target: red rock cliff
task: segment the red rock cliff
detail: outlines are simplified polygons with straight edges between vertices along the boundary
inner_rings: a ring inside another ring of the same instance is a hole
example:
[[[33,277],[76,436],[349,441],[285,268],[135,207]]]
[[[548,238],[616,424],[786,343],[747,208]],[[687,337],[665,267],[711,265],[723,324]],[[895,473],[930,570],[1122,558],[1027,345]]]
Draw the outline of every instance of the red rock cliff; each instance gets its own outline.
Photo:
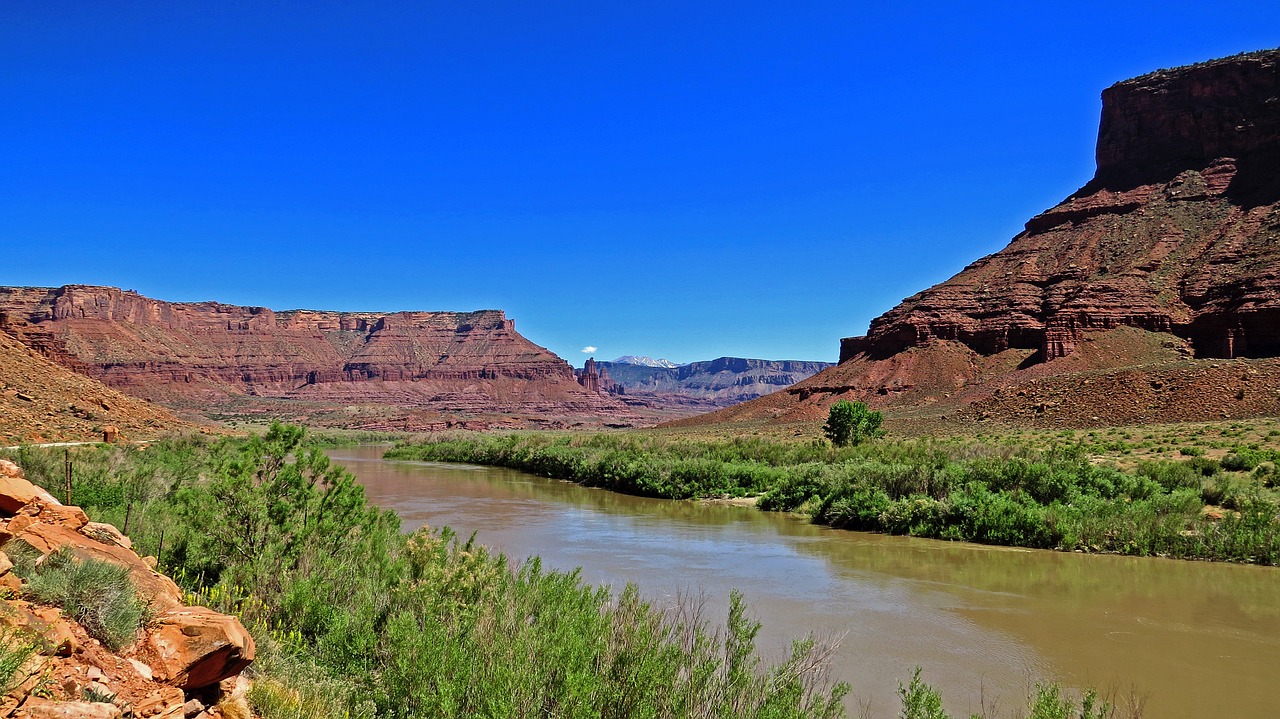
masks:
[[[566,410],[609,410],[615,405],[578,387],[569,363],[520,336],[502,311],[361,313],[302,310],[280,311],[215,303],[170,303],[115,288],[75,285],[56,288],[0,287],[0,329],[50,358],[112,386],[157,399],[230,395],[395,402],[412,405],[454,400],[451,408],[461,411]]]
[[[842,340],[841,362],[863,355],[884,358],[935,339],[955,340],[986,356],[1011,348],[1035,350],[1039,362],[1070,354],[1084,331],[1127,326],[1173,333],[1192,341],[1196,356],[1280,355],[1280,171],[1280,51],[1265,51],[1153,74],[1116,84],[1104,91],[1096,177],[1064,202],[1032,219],[1004,250],[973,263],[951,279],[914,296],[872,322],[868,335]]]
[[[866,336],[842,339],[839,364],[781,392],[709,415],[702,422],[772,417],[781,421],[820,418],[835,399],[859,399],[881,407],[921,407],[937,403],[934,412],[956,414],[1002,393],[1031,398],[1036,392],[1023,384],[1054,375],[1183,362],[1188,354],[1198,358],[1280,358],[1280,50],[1267,50],[1151,74],[1118,83],[1104,91],[1095,177],[1063,202],[1030,220],[1004,250],[974,262],[949,280],[910,297],[872,322]],[[1088,379],[1062,385],[1060,406],[1090,405],[1076,423],[1218,418],[1280,412],[1276,393],[1223,389],[1242,374],[1224,375],[1210,362],[1217,392],[1190,392],[1195,380],[1176,373],[1150,380],[1162,397],[1134,400],[1131,407],[1109,414],[1117,392],[1083,394]],[[1266,359],[1257,367],[1271,383],[1278,362]],[[1054,405],[1041,401],[1036,417],[1053,415]],[[1182,387],[1182,402],[1164,388]],[[1122,388],[1133,382],[1090,385]]]

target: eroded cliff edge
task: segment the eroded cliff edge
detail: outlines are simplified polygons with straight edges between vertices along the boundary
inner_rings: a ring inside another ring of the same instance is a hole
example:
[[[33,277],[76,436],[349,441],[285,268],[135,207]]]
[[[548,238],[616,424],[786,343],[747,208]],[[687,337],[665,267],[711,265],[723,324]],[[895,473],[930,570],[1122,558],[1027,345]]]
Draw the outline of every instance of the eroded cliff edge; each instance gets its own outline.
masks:
[[[1172,71],[1162,71],[1116,84],[1104,91],[1096,177],[1061,204],[1031,219],[1004,250],[975,262],[948,281],[917,294],[872,322],[868,336],[842,340],[841,361],[863,354],[883,358],[935,339],[955,340],[986,356],[1011,348],[1036,351],[1045,362],[1071,353],[1082,332],[1126,326],[1171,333],[1191,341],[1197,357],[1273,356],[1280,354],[1280,220],[1275,207],[1280,193],[1280,51],[1269,51]]]
[[[56,288],[0,287],[0,330],[57,362],[124,392],[187,408],[241,398],[299,399],[312,402],[428,408],[433,414],[418,418],[426,422],[496,413],[537,417],[625,416],[628,410],[618,401],[580,388],[568,363],[520,335],[502,311],[362,313],[303,310],[282,311],[209,302],[176,304],[111,287],[71,285]],[[426,428],[406,424],[396,428]]]
[[[841,340],[840,364],[774,396],[727,410],[714,419],[814,419],[834,398],[862,399],[880,407],[919,406],[941,401],[966,406],[989,402],[1001,389],[1066,373],[1156,366],[1190,358],[1272,358],[1280,356],[1280,50],[1267,50],[1154,73],[1122,82],[1104,90],[1095,177],[1063,202],[1030,220],[1004,250],[974,262],[950,279],[909,298],[872,322],[867,335]],[[1166,399],[1123,410],[1113,421],[1153,421],[1176,408],[1167,388],[1217,382],[1223,394],[1249,395],[1247,406],[1223,405],[1191,393],[1185,398],[1213,417],[1280,411],[1275,394],[1228,389],[1242,374],[1233,370],[1229,377],[1216,373],[1149,380],[1163,388]],[[1269,376],[1274,364],[1264,361],[1251,371]],[[1109,394],[1098,393],[1086,401],[1107,405]],[[1070,386],[1054,395],[1071,402]],[[1199,418],[1175,412],[1168,419]]]

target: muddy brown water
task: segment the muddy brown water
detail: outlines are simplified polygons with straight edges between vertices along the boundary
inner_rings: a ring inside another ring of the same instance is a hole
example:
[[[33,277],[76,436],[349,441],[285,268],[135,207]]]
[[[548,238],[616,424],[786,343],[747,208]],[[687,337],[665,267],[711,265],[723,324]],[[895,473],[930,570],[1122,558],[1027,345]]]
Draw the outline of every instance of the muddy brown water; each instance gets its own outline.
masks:
[[[634,581],[648,599],[663,603],[678,593],[702,593],[712,617],[722,620],[730,589],[742,590],[753,614],[764,624],[760,644],[767,659],[779,660],[789,640],[809,632],[844,636],[835,663],[837,678],[852,684],[851,717],[868,701],[874,717],[897,717],[896,685],[919,664],[926,680],[941,690],[952,715],[966,716],[995,701],[1000,717],[1026,705],[1024,698],[1037,681],[1053,680],[1074,688],[1093,686],[1123,701],[1145,699],[1145,717],[1161,719],[1220,717],[1271,719],[1280,715],[1280,569],[1235,565],[1013,549],[824,529],[794,517],[742,507],[637,498],[499,468],[381,460],[381,446],[333,450],[329,456],[355,473],[372,502],[399,514],[406,532],[424,525],[449,527],[515,559],[538,555],[548,569],[580,569],[583,581],[621,586]]]

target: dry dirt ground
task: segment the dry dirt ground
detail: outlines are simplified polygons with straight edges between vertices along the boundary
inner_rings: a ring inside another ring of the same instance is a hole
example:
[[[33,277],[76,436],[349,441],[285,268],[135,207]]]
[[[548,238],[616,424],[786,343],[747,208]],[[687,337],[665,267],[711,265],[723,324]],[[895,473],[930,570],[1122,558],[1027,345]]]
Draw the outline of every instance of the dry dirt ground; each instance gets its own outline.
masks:
[[[0,332],[0,445],[43,442],[102,440],[103,429],[108,426],[118,427],[121,440],[147,439],[178,431],[213,428],[208,424],[202,425],[187,419],[181,419],[161,406],[117,392],[94,380],[71,371],[46,359],[4,334]]]

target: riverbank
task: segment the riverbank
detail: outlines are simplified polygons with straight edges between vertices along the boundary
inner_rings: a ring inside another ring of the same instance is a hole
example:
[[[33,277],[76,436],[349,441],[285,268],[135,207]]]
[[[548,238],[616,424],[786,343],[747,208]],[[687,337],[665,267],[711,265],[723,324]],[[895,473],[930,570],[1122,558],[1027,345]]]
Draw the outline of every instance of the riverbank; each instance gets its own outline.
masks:
[[[258,437],[211,440],[197,436],[161,441],[144,448],[98,445],[73,448],[73,496],[93,517],[122,525],[140,552],[153,555],[199,603],[241,616],[259,641],[260,653],[249,698],[258,716],[268,719],[323,717],[523,716],[539,708],[563,717],[696,716],[842,717],[842,686],[831,682],[823,643],[801,639],[778,662],[766,663],[754,650],[759,624],[749,619],[740,596],[731,596],[726,620],[714,623],[698,606],[679,602],[657,605],[641,599],[635,586],[617,593],[582,582],[577,572],[548,571],[536,558],[518,564],[446,532],[426,530],[404,535],[395,516],[369,505],[352,475],[303,443],[303,431],[279,426]],[[35,482],[64,491],[63,450],[24,449],[7,453],[24,464]],[[1074,717],[1087,697],[1064,701],[1057,685],[1047,684],[1029,696],[1030,707],[1053,701],[1065,713],[1030,716]],[[938,692],[906,676],[902,701],[929,706]]]
[[[196,437],[157,442],[146,448],[99,445],[52,450],[30,447],[7,453],[26,468],[31,481],[64,493],[64,451],[75,463],[70,493],[92,517],[121,525],[140,552],[151,554],[198,602],[242,617],[263,647],[252,704],[264,719],[327,717],[527,716],[530,710],[560,716],[712,716],[722,707],[737,707],[734,714],[823,719],[841,716],[844,687],[830,681],[821,644],[798,640],[784,659],[767,664],[754,649],[759,625],[748,618],[741,596],[732,596],[726,621],[718,623],[689,606],[657,607],[642,599],[634,586],[615,593],[582,582],[576,573],[544,569],[536,558],[518,564],[443,529],[402,534],[397,516],[369,505],[352,474],[306,443],[301,428],[274,426],[263,435],[210,442]]]
[[[766,657],[785,650],[788,639],[808,632],[843,637],[833,661],[838,679],[851,683],[848,715],[857,717],[868,699],[873,717],[898,717],[897,683],[921,664],[927,681],[942,691],[951,717],[968,717],[982,702],[999,699],[1003,717],[1016,716],[1036,681],[1057,681],[1077,692],[1094,685],[1116,698],[1148,697],[1145,716],[1179,719],[1219,716],[1260,719],[1273,716],[1265,668],[1280,665],[1280,572],[1265,566],[1039,550],[830,529],[792,513],[755,511],[712,501],[673,501],[619,493],[499,467],[381,459],[381,449],[362,447],[328,451],[333,461],[352,470],[374,504],[395,510],[406,527],[449,526],[510,557],[540,556],[545,567],[580,568],[585,581],[619,587],[634,581],[656,602],[691,591],[703,592],[713,615],[723,616],[729,590],[739,587],[764,625],[758,641]],[[1196,656],[1196,683],[1184,681],[1186,657]]]
[[[1081,444],[1051,443],[1036,447],[951,439],[884,440],[840,449],[818,442],[787,441],[758,437],[710,438],[634,432],[599,434],[518,433],[498,435],[454,435],[393,447],[386,458],[457,462],[500,466],[622,492],[671,499],[757,498],[760,509],[806,513],[814,522],[834,527],[1013,546],[1276,565],[1280,560],[1280,492],[1275,487],[1275,450],[1241,447],[1217,460],[1188,449],[1186,459],[1145,460],[1130,469],[1090,461]]]

